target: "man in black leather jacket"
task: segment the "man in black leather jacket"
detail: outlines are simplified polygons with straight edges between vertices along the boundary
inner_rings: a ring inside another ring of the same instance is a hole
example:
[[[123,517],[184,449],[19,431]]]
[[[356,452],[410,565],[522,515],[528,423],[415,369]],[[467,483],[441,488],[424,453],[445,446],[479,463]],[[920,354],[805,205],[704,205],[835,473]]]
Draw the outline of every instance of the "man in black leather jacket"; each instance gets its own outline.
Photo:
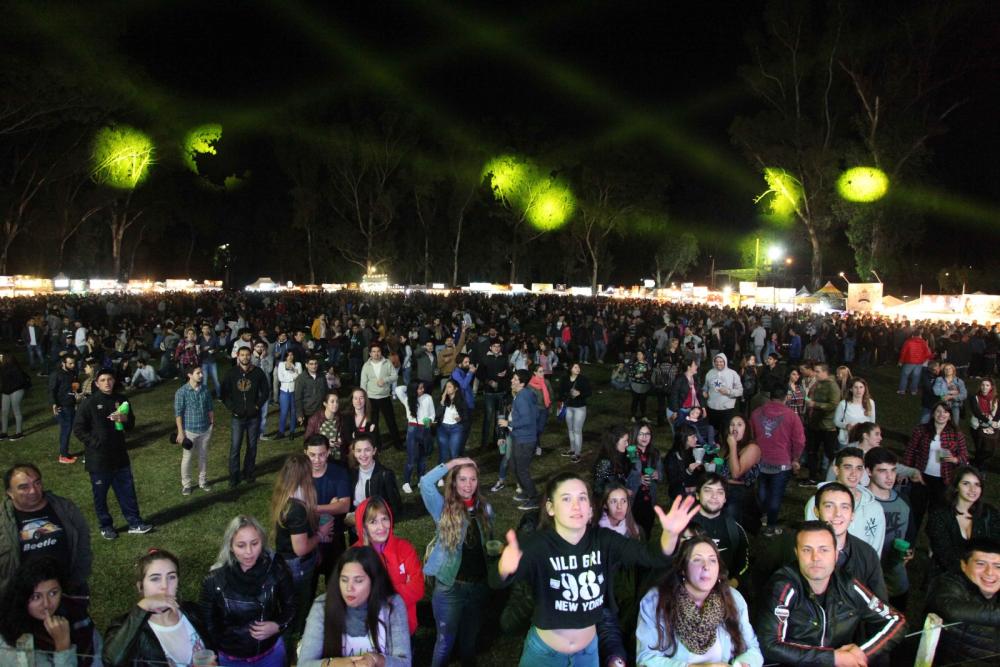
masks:
[[[949,664],[962,661],[994,659],[1000,651],[1000,599],[997,595],[1000,590],[1000,541],[987,538],[979,538],[969,541],[961,562],[962,574],[947,573],[935,579],[927,599],[927,613],[933,612],[941,617],[945,625],[957,622],[961,624],[942,629],[935,658],[936,664]]]
[[[836,571],[836,538],[828,524],[818,521],[810,521],[803,524],[796,537],[797,565],[781,567],[772,577],[759,609],[755,626],[766,662],[802,667],[811,666],[864,667],[878,656],[885,655],[903,639],[906,621],[904,616],[869,590],[863,583]]]

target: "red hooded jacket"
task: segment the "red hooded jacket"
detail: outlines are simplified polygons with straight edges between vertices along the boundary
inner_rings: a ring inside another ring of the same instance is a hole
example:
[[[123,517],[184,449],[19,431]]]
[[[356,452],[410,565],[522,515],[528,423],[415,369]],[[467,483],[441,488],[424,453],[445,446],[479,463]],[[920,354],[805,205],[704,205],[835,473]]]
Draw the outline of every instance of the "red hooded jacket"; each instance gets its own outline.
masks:
[[[417,628],[416,604],[424,595],[425,587],[421,561],[413,545],[407,540],[396,536],[394,532],[394,518],[391,509],[386,502],[390,523],[390,532],[387,541],[382,549],[370,544],[381,557],[395,590],[406,604],[410,634],[414,634]],[[365,546],[364,537],[364,529],[360,524],[371,498],[367,498],[359,504],[355,511],[355,515],[359,523],[359,538],[352,546]]]

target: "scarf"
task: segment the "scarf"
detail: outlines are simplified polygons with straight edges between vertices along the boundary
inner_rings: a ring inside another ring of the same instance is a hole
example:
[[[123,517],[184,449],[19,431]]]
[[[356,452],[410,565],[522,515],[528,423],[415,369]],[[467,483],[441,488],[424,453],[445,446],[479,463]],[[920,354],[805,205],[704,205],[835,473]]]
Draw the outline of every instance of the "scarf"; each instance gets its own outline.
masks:
[[[725,611],[721,596],[714,591],[708,595],[699,609],[688,593],[686,587],[680,586],[680,593],[676,598],[678,606],[678,618],[675,633],[677,637],[692,654],[703,655],[709,650],[716,640],[718,627],[723,623]]]
[[[986,419],[990,419],[994,413],[992,408],[995,400],[995,393],[992,389],[989,393],[985,395],[980,392],[976,394],[979,409]]]
[[[542,394],[544,407],[549,408],[551,404],[551,400],[546,382],[543,378],[533,374],[528,384],[529,387],[539,390]]]

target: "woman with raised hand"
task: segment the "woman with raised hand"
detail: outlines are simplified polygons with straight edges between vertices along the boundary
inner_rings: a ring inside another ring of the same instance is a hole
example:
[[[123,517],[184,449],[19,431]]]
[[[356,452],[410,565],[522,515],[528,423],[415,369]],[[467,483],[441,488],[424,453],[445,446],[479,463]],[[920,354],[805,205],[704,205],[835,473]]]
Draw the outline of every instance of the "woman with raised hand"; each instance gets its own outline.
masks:
[[[55,558],[44,557],[24,562],[18,567],[3,596],[0,618],[0,665],[34,665],[38,667],[73,667],[89,665],[100,665],[100,639],[82,601],[63,595],[65,580],[63,569]]]
[[[402,598],[396,593],[380,558],[370,546],[353,546],[341,556],[328,583],[326,592],[318,597],[312,604],[298,653],[298,666],[303,667],[409,667],[412,663],[410,639],[407,624],[407,612]]]
[[[220,667],[284,667],[286,660],[286,648],[281,635],[292,623],[296,614],[295,589],[290,572],[282,559],[266,549],[267,534],[259,522],[251,516],[240,515],[230,521],[225,531],[219,553],[208,575],[203,581],[199,605],[207,633],[216,649]]]
[[[424,564],[424,574],[435,577],[432,605],[437,631],[432,661],[432,667],[442,667],[447,664],[453,648],[457,648],[458,656],[463,665],[474,663],[476,656],[476,644],[481,624],[482,608],[489,598],[490,591],[487,582],[488,567],[486,545],[493,537],[493,508],[479,493],[478,465],[471,458],[455,458],[430,470],[421,478],[419,486],[422,499],[436,526],[433,546]],[[444,479],[444,495],[437,489],[437,482]]]
[[[593,511],[589,487],[577,474],[567,472],[555,475],[547,485],[544,505],[538,529],[526,539],[522,548],[513,529],[507,532],[507,543],[498,562],[489,566],[490,585],[497,588],[506,587],[520,580],[528,581],[534,590],[535,606],[531,627],[525,642],[519,665],[523,667],[563,666],[570,663],[577,667],[598,667],[597,623],[601,619],[613,564],[653,567],[667,567],[685,525],[699,512],[694,498],[675,498],[669,513],[655,507],[663,531],[659,544],[644,544],[592,525]]]
[[[673,667],[679,665],[732,665],[738,667],[761,667],[764,661],[754,630],[750,623],[747,605],[741,594],[728,584],[728,574],[713,540],[706,536],[695,536],[683,542],[674,558],[674,565],[657,586],[650,590],[641,601],[636,639],[637,649],[637,664],[643,667]]]
[[[104,663],[112,667],[138,667],[144,665],[192,665],[197,653],[211,649],[209,635],[201,620],[201,611],[195,603],[183,601],[179,598],[180,580],[180,566],[177,557],[169,551],[153,548],[138,559],[135,566],[136,584],[139,599],[128,612],[112,622],[106,633],[106,641],[103,652]]]
[[[360,503],[356,511],[359,539],[353,546],[371,546],[382,560],[394,589],[402,598],[406,606],[410,635],[417,631],[416,603],[423,598],[425,589],[422,567],[418,554],[412,543],[396,535],[394,531],[394,518],[388,505],[381,497],[373,496]]]

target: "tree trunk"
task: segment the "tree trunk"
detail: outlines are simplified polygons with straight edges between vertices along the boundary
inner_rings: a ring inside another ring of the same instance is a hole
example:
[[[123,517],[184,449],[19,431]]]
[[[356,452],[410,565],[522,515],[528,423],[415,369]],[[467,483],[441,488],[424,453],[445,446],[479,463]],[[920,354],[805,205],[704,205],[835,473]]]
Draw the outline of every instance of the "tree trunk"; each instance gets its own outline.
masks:
[[[592,262],[591,279],[591,290],[592,296],[597,294],[598,290],[597,280],[598,278],[598,261],[595,257]]]
[[[135,258],[137,250],[141,244],[147,226],[144,224],[140,227],[137,240],[133,246],[130,256],[129,267],[126,279],[130,278],[134,272],[134,268]]]
[[[463,221],[464,215],[459,215],[458,227],[453,248],[453,267],[451,284],[453,288],[458,285],[459,256]]]
[[[424,241],[424,278],[423,276],[424,285],[426,286],[431,284],[431,271],[429,249],[429,232],[425,228]]]
[[[512,285],[516,283],[518,255],[518,245],[515,241],[511,246],[510,255],[510,266],[509,283]]]
[[[309,273],[309,284],[316,284],[313,257],[313,242],[311,228],[310,224],[306,223],[305,228],[307,239],[307,254]]]
[[[812,249],[811,266],[811,275],[812,289],[817,290],[821,287],[822,271],[822,250],[819,235],[812,223],[806,225],[808,234]]]
[[[2,251],[0,254],[0,275],[7,275],[7,265],[9,249],[13,239],[8,237],[4,239]]]

